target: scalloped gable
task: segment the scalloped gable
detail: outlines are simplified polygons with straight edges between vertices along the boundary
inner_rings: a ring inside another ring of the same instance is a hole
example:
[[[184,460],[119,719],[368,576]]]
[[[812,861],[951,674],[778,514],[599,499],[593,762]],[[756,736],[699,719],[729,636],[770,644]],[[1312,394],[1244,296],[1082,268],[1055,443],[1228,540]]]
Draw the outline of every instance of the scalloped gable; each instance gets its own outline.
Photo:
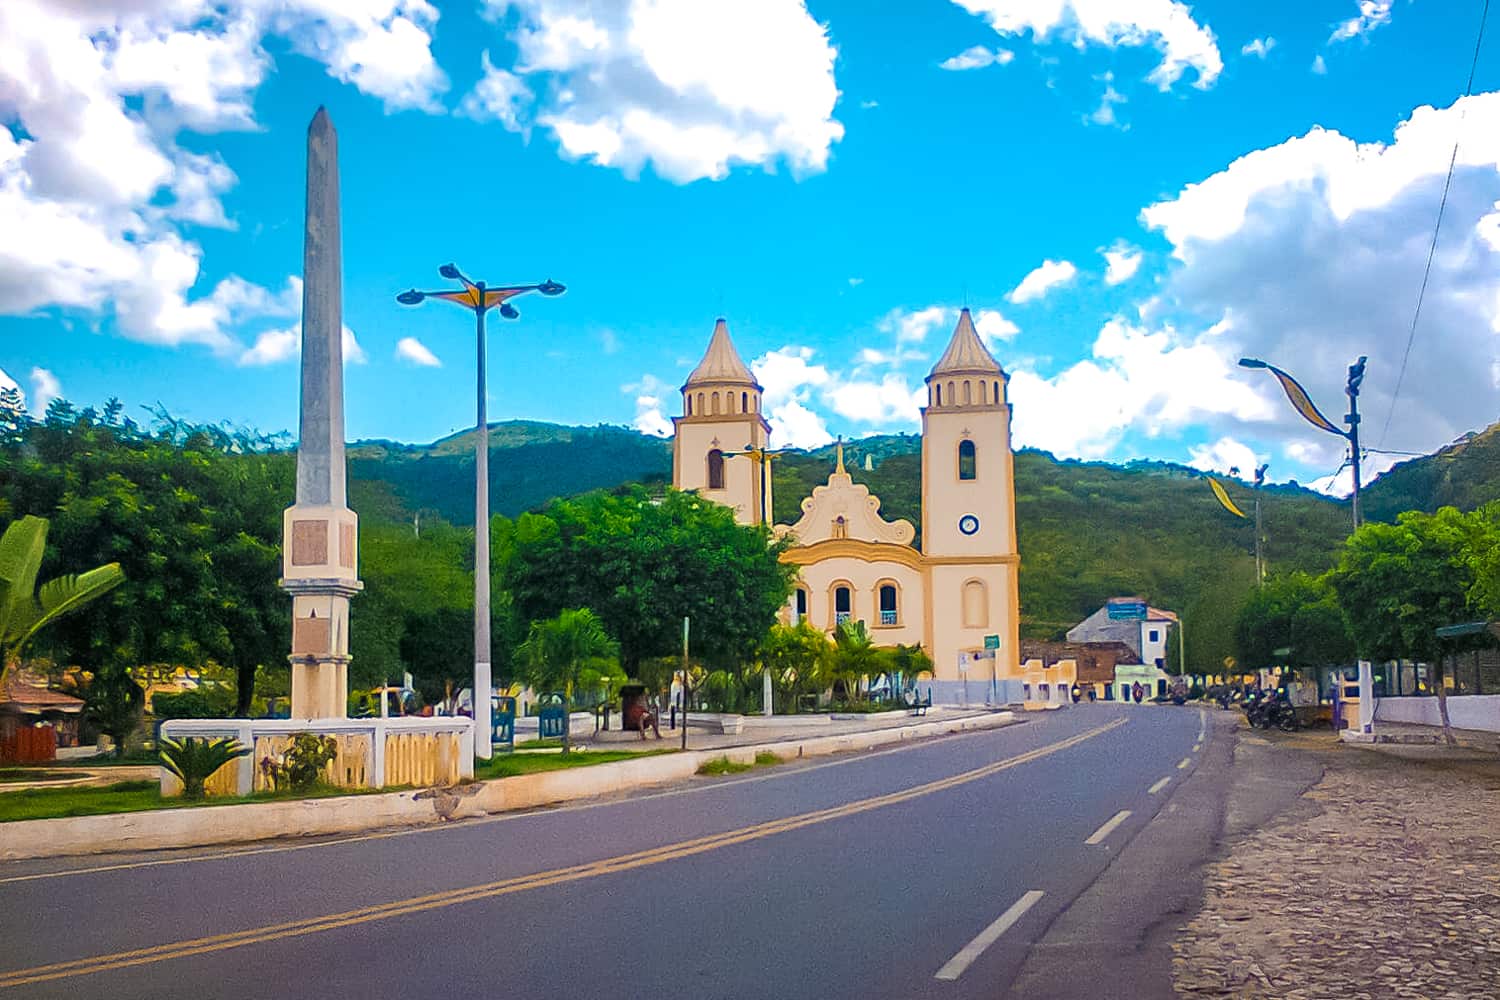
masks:
[[[802,516],[797,523],[789,527],[782,525],[775,529],[778,537],[790,534],[798,545],[805,546],[836,538],[844,538],[882,544],[911,545],[916,533],[912,523],[906,520],[887,521],[879,515],[880,501],[865,485],[855,483],[840,463],[825,485],[815,487],[811,495],[802,502]],[[839,529],[840,517],[843,525],[842,534]]]

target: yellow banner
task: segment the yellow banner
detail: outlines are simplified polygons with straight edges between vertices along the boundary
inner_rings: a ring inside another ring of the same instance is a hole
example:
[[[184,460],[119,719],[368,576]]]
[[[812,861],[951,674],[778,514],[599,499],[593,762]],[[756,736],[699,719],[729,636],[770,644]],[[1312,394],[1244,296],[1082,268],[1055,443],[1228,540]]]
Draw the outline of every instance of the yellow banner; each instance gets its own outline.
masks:
[[[1322,415],[1301,385],[1287,373],[1274,367],[1267,366],[1281,384],[1294,408],[1309,422],[1320,429],[1343,436],[1344,432]]]
[[[1216,497],[1224,508],[1238,517],[1245,518],[1248,516],[1234,504],[1221,484],[1210,476],[1208,481]]]

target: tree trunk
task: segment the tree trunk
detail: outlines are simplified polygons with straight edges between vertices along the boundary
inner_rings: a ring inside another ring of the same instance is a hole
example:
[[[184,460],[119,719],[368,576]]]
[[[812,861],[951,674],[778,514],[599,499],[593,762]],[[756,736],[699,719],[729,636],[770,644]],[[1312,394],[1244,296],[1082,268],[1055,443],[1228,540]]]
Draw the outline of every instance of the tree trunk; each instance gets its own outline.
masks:
[[[563,703],[564,713],[564,723],[562,737],[562,753],[565,757],[570,751],[570,729],[571,701],[573,686],[571,675],[565,682]]]
[[[236,702],[235,713],[237,718],[248,718],[252,704],[256,666],[242,664],[237,665],[236,680]]]
[[[1442,730],[1445,742],[1451,748],[1456,746],[1456,739],[1452,732],[1448,708],[1446,692],[1446,657],[1440,653],[1438,659],[1435,681]]]

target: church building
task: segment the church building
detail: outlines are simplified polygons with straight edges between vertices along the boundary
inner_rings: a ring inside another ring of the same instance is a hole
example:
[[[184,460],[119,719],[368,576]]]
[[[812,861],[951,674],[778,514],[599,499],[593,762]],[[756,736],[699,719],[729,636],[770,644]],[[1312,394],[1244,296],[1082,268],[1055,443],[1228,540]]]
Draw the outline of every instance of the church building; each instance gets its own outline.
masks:
[[[978,336],[968,309],[962,311],[948,346],[927,377],[927,405],[922,408],[921,545],[911,522],[883,518],[879,499],[848,475],[840,446],[834,471],[802,504],[796,524],[772,526],[777,537],[790,535],[795,545],[782,557],[800,569],[786,617],[830,632],[845,620],[863,620],[877,645],[921,644],[934,662],[933,698],[945,704],[1019,700],[1006,687],[1019,676],[1018,572],[1008,378]],[[762,409],[762,389],[733,346],[725,320],[718,319],[706,354],[682,387],[682,415],[674,418],[673,484],[733,508],[741,524],[764,524],[771,510],[770,429]]]

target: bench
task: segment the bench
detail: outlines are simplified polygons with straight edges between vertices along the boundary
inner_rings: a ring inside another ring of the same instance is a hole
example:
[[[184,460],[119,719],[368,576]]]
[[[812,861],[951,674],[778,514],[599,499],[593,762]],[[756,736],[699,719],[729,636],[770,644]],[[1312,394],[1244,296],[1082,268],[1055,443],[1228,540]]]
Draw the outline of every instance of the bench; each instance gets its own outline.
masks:
[[[931,690],[930,689],[924,701],[911,692],[906,699],[907,707],[910,715],[916,717],[924,717],[932,704]]]

